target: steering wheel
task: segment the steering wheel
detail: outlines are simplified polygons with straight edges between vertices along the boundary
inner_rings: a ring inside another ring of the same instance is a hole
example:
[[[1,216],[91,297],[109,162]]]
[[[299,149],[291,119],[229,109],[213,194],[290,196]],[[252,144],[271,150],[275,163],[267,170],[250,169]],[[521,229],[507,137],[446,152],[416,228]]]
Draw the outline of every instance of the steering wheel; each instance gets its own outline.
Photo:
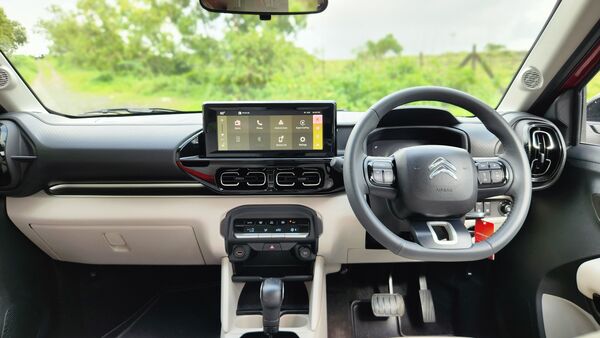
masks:
[[[399,91],[385,97],[371,107],[363,118],[353,128],[346,147],[343,173],[346,193],[354,213],[367,232],[383,246],[397,255],[416,260],[437,261],[466,261],[483,259],[496,253],[508,244],[518,232],[526,219],[531,201],[532,191],[530,168],[522,143],[507,122],[493,109],[478,99],[461,91],[442,87],[416,87]],[[485,127],[499,139],[505,151],[496,157],[474,158],[466,149],[437,145],[426,145],[403,148],[388,157],[367,156],[366,145],[369,134],[377,128],[381,119],[389,113],[401,113],[393,108],[417,101],[437,101],[461,107],[478,117]],[[510,196],[513,201],[512,209],[502,226],[491,236],[482,241],[474,243],[464,224],[465,217],[478,200],[501,195]],[[402,219],[407,222],[413,241],[402,238],[381,222],[370,207],[368,196],[378,196],[386,199],[402,212]]]

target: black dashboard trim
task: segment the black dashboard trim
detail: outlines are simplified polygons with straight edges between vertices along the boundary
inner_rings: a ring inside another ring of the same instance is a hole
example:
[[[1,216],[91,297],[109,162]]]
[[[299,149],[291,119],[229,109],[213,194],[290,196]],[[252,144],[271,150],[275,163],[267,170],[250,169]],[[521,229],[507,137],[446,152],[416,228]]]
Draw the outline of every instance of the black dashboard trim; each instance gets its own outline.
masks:
[[[202,130],[202,115],[193,113],[161,115],[106,117],[72,118],[45,113],[25,112],[12,112],[1,115],[0,121],[12,121],[35,150],[36,160],[28,162],[28,168],[18,185],[13,189],[1,193],[8,196],[28,196],[40,191],[48,191],[48,187],[62,184],[165,183],[196,183],[195,179],[177,165],[206,165],[205,159],[196,154],[201,145],[194,140]],[[445,117],[442,126],[454,119],[457,123],[449,127],[461,130],[468,135],[471,154],[476,157],[494,156],[499,142],[477,119]],[[352,127],[352,123],[360,119],[361,113],[340,111],[337,115],[338,121],[338,130],[343,129],[343,133],[338,135],[338,154],[343,154],[344,141]],[[163,189],[152,191],[135,189],[129,193],[120,188],[115,194],[137,194],[146,193],[170,195],[170,191]],[[441,125],[435,116],[441,116],[443,111],[438,108],[435,113],[427,114],[433,120],[423,121],[422,125]],[[403,111],[403,115],[421,115],[426,108],[415,107]],[[525,118],[533,116],[525,113],[503,114],[509,122],[515,118]],[[85,189],[84,194],[108,194],[107,188],[99,190]],[[245,159],[218,159],[230,164],[241,163]],[[197,195],[213,194],[208,187],[197,191]],[[260,161],[281,161],[282,157],[271,159],[253,159]],[[343,191],[343,186],[327,193],[337,193]],[[311,161],[307,158],[296,159],[297,163]],[[405,117],[413,122],[417,123],[418,117]],[[319,159],[324,166],[330,159]],[[184,149],[187,144],[192,148]],[[304,196],[319,194],[308,193]]]

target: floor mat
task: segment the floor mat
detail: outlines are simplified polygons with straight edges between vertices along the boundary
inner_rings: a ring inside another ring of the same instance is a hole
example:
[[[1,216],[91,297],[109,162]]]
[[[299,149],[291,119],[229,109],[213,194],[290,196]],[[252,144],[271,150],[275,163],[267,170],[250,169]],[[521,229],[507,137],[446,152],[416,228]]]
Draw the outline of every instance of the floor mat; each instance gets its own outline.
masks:
[[[220,329],[220,267],[216,266],[95,266],[58,262],[57,267],[57,277],[60,290],[56,296],[58,307],[54,324],[55,328],[50,337],[69,338],[95,338],[110,334],[114,336],[176,337],[197,336],[206,337],[217,336]]]
[[[108,338],[114,338],[119,337],[123,338],[180,337],[219,337],[220,331],[219,304],[219,289],[215,286],[207,286],[194,290],[187,290],[167,292],[156,297],[129,319],[104,336]]]
[[[353,302],[351,306],[352,316],[352,328],[354,337],[367,337],[371,338],[386,337],[394,337],[401,336],[400,328],[398,320],[396,317],[375,317],[373,314],[370,301],[362,300]]]

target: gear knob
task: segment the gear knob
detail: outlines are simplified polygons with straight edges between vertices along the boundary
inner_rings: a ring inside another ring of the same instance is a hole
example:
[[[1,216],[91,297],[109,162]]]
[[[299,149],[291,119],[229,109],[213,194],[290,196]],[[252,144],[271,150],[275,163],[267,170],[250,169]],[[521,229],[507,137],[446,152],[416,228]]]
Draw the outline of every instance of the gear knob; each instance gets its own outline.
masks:
[[[279,332],[280,311],[284,296],[284,285],[282,280],[277,278],[267,278],[262,282],[260,290],[260,299],[262,308],[263,322],[263,329],[266,334],[273,334]]]

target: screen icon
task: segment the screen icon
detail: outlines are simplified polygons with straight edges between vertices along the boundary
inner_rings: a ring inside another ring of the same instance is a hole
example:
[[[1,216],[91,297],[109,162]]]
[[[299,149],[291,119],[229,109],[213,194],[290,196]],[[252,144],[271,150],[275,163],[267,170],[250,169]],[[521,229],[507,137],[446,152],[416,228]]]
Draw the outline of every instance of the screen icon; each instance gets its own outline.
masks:
[[[282,135],[278,137],[278,143],[283,143],[284,141],[284,135]]]

